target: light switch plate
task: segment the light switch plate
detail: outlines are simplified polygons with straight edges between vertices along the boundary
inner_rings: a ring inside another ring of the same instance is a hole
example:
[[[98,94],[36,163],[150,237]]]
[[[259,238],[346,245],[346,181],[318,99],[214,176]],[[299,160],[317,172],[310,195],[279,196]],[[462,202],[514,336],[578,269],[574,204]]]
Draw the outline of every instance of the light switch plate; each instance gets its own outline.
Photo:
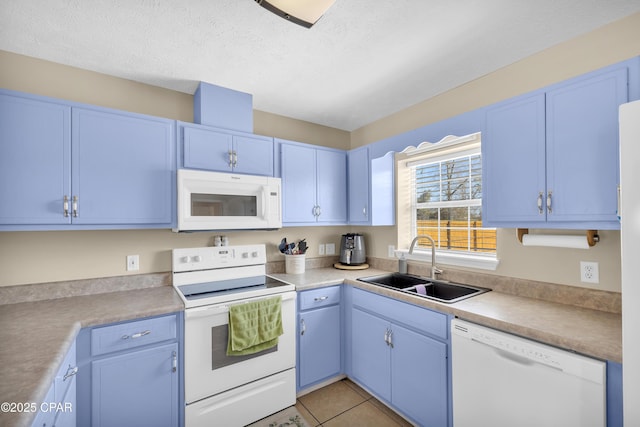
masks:
[[[139,270],[139,255],[131,255],[127,256],[127,271],[135,271]]]
[[[335,255],[335,244],[333,243],[328,243],[326,244],[325,245],[325,249],[326,255]]]

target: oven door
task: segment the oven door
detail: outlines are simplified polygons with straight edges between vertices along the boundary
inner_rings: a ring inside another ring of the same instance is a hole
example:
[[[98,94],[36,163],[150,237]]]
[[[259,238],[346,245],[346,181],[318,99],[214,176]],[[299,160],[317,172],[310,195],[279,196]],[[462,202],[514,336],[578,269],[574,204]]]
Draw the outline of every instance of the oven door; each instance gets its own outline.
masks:
[[[254,298],[238,301],[186,309],[185,314],[185,399],[188,404],[276,373],[295,367],[295,320],[296,292],[287,292],[282,294],[282,316],[283,334],[279,338],[277,347],[248,356],[226,356],[228,333],[228,318],[229,306],[238,303],[257,300],[265,297]]]

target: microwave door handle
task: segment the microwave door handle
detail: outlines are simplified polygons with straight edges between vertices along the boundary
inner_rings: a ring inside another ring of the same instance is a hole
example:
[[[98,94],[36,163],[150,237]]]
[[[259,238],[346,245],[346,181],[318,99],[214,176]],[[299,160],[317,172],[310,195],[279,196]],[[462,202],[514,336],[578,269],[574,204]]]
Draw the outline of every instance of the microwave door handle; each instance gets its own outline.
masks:
[[[262,204],[262,213],[261,218],[264,219],[266,214],[266,206],[268,202],[268,195],[269,191],[268,187],[263,187],[262,196],[263,201]]]

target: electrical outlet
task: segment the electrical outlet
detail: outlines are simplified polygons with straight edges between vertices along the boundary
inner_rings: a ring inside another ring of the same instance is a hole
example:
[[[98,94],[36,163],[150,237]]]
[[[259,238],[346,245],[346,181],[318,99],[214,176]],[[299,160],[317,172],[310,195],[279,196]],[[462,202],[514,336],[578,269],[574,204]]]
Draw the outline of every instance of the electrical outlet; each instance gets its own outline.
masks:
[[[393,258],[395,257],[395,246],[393,245],[388,245],[388,257]]]
[[[326,243],[325,246],[326,255],[334,255],[335,253],[335,244],[333,243]]]
[[[321,255],[325,255],[325,245],[323,244],[319,244],[318,249],[318,254]]]
[[[130,255],[126,257],[127,263],[127,271],[135,271],[139,270],[139,255]]]
[[[590,283],[599,283],[599,271],[598,262],[587,262],[581,261],[580,264],[581,278],[581,282]]]

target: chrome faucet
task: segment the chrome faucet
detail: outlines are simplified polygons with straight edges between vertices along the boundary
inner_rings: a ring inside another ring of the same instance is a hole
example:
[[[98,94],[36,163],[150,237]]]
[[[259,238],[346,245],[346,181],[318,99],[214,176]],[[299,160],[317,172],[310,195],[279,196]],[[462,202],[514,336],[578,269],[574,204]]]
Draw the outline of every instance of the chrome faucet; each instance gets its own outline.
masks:
[[[431,253],[432,258],[431,263],[432,264],[431,271],[431,278],[436,280],[436,274],[440,274],[444,272],[436,266],[435,261],[436,252],[435,251],[435,242],[430,236],[426,235],[422,235],[414,238],[411,243],[408,254],[411,255],[413,252],[414,248],[417,243],[419,239],[424,238],[428,239],[431,244],[432,254]]]

